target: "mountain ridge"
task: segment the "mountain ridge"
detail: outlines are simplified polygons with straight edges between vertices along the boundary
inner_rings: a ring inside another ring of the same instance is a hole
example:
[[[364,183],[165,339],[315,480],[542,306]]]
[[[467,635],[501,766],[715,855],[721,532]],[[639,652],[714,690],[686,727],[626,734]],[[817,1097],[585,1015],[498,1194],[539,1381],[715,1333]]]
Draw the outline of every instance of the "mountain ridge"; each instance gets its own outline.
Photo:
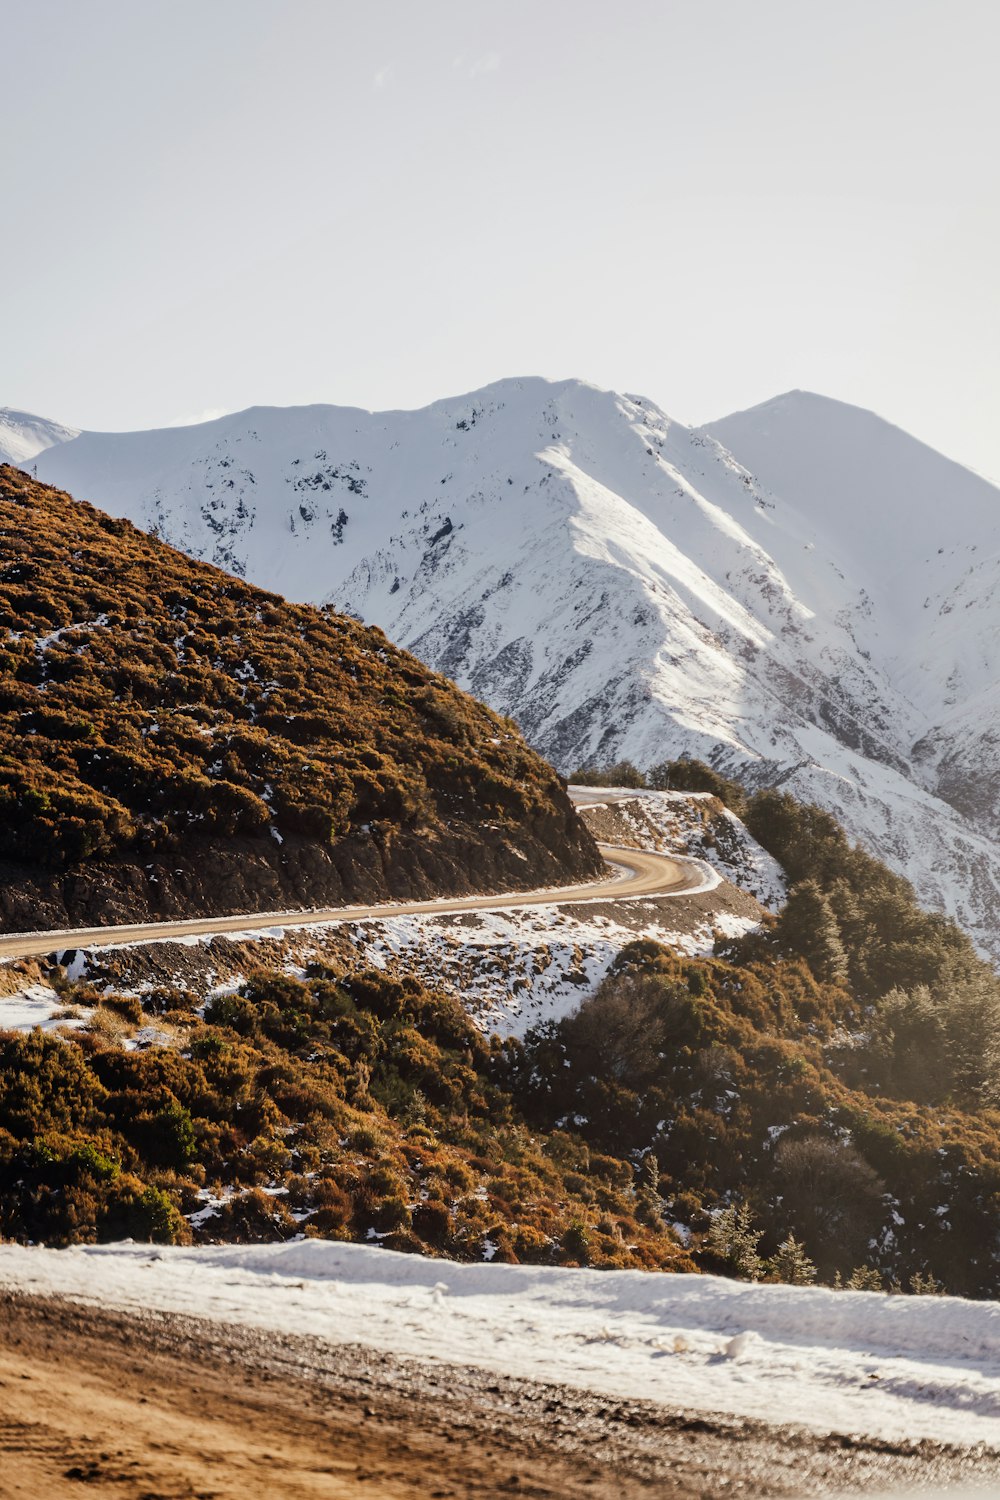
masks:
[[[11,463],[22,467],[37,457],[39,453],[52,446],[74,439],[80,435],[80,431],[32,414],[9,407],[1,407],[0,412],[0,463]]]

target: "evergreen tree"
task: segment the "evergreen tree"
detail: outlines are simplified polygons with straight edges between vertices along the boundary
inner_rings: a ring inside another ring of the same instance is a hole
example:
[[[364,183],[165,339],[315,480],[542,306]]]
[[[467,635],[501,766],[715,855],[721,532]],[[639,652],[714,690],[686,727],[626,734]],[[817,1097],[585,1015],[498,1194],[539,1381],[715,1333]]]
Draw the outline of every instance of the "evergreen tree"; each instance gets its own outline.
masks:
[[[776,941],[784,951],[804,958],[817,978],[824,982],[842,982],[847,976],[847,959],[838,924],[829,901],[815,880],[807,880],[793,886],[775,928]]]
[[[789,1234],[779,1247],[769,1266],[770,1271],[782,1282],[793,1285],[809,1285],[816,1281],[816,1266],[806,1254],[802,1243]]]
[[[872,1267],[861,1265],[853,1270],[849,1278],[845,1284],[847,1289],[869,1291],[882,1291],[884,1287],[883,1277],[879,1271]]]
[[[764,1265],[757,1248],[763,1232],[753,1228],[751,1211],[746,1203],[730,1205],[714,1214],[706,1240],[706,1246],[711,1253],[727,1263],[736,1276],[753,1281],[760,1278]]]

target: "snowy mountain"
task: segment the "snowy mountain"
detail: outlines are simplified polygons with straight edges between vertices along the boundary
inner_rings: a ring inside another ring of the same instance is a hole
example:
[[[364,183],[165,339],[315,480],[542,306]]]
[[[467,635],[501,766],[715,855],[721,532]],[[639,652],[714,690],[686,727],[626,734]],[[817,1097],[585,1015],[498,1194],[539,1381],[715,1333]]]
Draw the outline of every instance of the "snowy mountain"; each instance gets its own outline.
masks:
[[[39,455],[38,476],[153,530],[175,545],[294,598],[329,601],[369,621],[521,724],[534,744],[564,770],[626,756],[642,766],[687,751],[752,784],[778,784],[833,811],[855,837],[913,880],[924,900],[955,915],[986,949],[1000,956],[1000,652],[995,599],[1000,581],[1000,491],[868,412],[798,391],[698,430],[674,422],[653,404],[582,383],[509,380],[419,411],[379,413],[331,407],[257,408],[198,426],[119,435],[84,433]]]
[[[26,467],[44,450],[77,437],[78,430],[23,412],[4,407],[0,409],[0,463],[10,463],[20,467]]]

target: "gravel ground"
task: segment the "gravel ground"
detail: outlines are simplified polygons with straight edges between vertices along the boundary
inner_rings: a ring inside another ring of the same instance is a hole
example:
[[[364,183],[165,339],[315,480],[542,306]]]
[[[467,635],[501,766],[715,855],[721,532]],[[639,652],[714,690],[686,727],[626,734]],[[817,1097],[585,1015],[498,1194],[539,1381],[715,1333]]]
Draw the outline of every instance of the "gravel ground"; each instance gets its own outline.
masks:
[[[150,1313],[140,1317],[73,1303],[14,1294],[0,1299],[0,1496],[45,1500],[94,1493],[131,1500],[280,1500],[290,1497],[480,1497],[514,1495],[622,1500],[641,1495],[707,1500],[723,1497],[809,1496],[965,1486],[1000,1491],[1000,1453],[927,1443],[887,1443],[714,1416],[692,1416],[657,1404],[606,1398],[572,1388],[498,1377],[482,1371],[397,1358],[359,1347]]]

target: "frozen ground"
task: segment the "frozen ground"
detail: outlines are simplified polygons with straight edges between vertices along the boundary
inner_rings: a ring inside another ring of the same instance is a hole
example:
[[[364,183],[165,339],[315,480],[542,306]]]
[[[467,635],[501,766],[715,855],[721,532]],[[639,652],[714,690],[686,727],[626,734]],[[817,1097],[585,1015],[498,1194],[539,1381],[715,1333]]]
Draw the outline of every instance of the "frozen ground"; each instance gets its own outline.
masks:
[[[539,907],[515,911],[482,912],[460,919],[400,918],[352,928],[351,938],[363,963],[382,968],[399,966],[458,995],[483,1032],[523,1036],[530,1027],[571,1014],[597,989],[623,946],[645,935],[692,956],[710,954],[716,935],[737,936],[755,926],[754,918],[723,912],[707,915],[693,925],[671,927],[669,917],[651,909],[646,921],[630,927],[601,912],[588,913],[586,906],[574,908]]]
[[[448,1263],[330,1241],[302,1240],[281,1245],[164,1249],[129,1244],[58,1251],[9,1245],[0,1247],[0,1285],[29,1293],[61,1295],[115,1308],[175,1311],[242,1326],[311,1334],[328,1340],[568,1385],[621,1397],[640,1397],[699,1412],[717,1412],[886,1438],[1000,1445],[1000,1304],[780,1286],[756,1286],[713,1277]]]

